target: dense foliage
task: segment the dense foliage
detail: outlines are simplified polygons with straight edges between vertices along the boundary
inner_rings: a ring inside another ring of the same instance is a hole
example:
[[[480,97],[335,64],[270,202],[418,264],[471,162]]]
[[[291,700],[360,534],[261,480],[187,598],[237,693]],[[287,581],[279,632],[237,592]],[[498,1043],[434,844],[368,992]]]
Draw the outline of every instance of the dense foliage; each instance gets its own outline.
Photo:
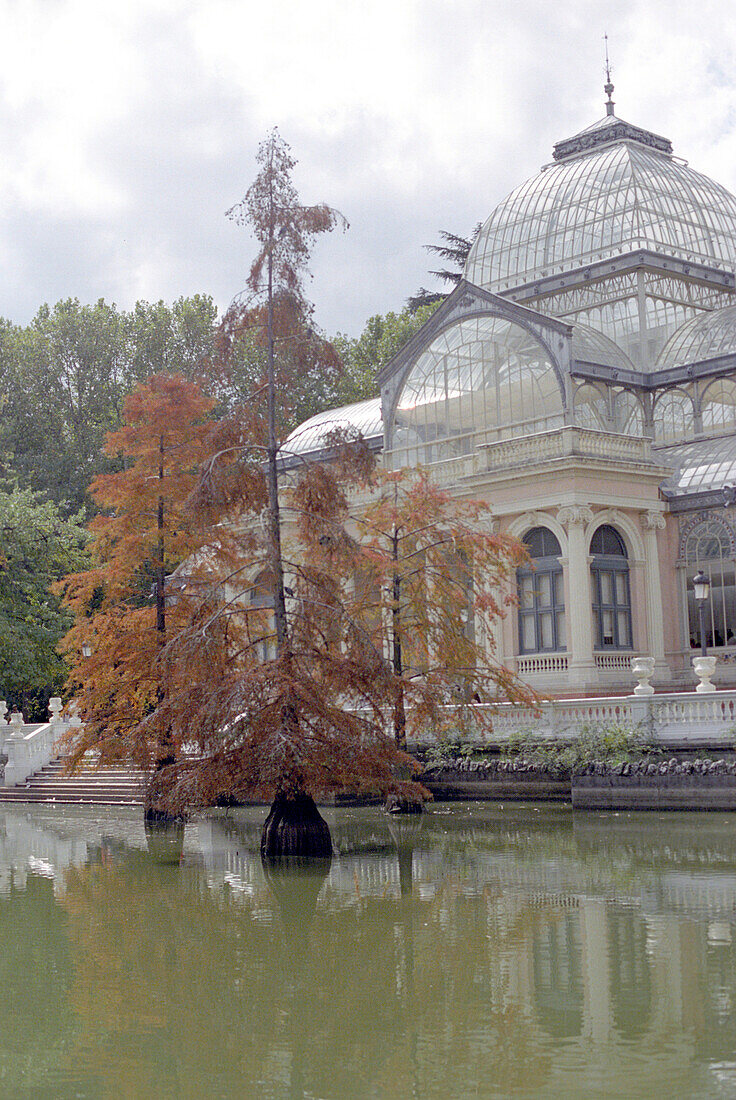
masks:
[[[172,304],[139,302],[129,313],[101,300],[93,305],[81,305],[76,299],[42,307],[27,327],[0,323],[0,383],[4,397],[0,444],[22,483],[47,494],[68,514],[82,506],[92,511],[88,488],[95,475],[115,469],[117,456],[103,453],[106,433],[119,427],[125,398],[135,386],[157,372],[179,373],[190,379],[199,377],[212,357],[217,311],[210,297],[196,296]]]
[[[62,691],[66,670],[56,648],[69,624],[69,616],[61,611],[58,598],[49,591],[51,583],[84,564],[86,535],[77,518],[63,519],[54,503],[29,490],[10,486],[0,491],[0,694],[10,707],[22,708],[28,720],[45,717],[48,698]]]
[[[149,766],[171,747],[166,729],[149,729],[149,718],[179,675],[189,676],[189,669],[170,666],[166,659],[166,643],[188,612],[183,595],[187,579],[176,575],[177,566],[202,549],[205,536],[187,506],[204,460],[212,400],[205,398],[197,386],[178,376],[154,376],[126,399],[123,427],[108,436],[107,451],[124,456],[124,469],[111,474],[97,475],[90,492],[102,510],[91,522],[91,567],[68,576],[59,587],[76,619],[63,644],[72,666],[69,685],[86,724],[74,747],[76,756],[96,746],[106,760],[134,759]]]

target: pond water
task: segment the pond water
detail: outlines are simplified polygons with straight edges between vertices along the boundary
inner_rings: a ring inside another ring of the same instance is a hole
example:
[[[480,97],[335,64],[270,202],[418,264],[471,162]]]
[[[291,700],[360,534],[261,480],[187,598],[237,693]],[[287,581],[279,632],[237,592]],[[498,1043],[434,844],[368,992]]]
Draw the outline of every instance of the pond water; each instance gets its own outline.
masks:
[[[573,1097],[736,1097],[736,817],[725,814],[573,814],[566,806],[437,804],[419,819],[388,819],[377,807],[326,811],[338,855],[315,873],[265,876],[256,851],[264,809],[223,812],[192,821],[180,837],[147,839],[139,812],[13,806],[0,811],[0,1097],[225,1097],[348,1100],[360,1098]]]

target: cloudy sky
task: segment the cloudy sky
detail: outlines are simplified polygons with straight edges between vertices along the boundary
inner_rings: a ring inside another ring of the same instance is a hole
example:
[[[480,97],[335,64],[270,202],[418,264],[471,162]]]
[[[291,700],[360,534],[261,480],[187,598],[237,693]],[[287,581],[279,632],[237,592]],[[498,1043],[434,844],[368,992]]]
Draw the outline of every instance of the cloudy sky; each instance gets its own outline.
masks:
[[[223,216],[252,180],[257,142],[276,124],[299,160],[295,178],[304,202],[326,201],[344,212],[351,229],[321,240],[314,256],[312,293],[318,319],[329,332],[359,333],[368,315],[397,308],[427,277],[430,261],[422,246],[444,228],[465,234],[510,191],[550,159],[552,144],[603,116],[603,32],[609,35],[617,115],[671,137],[678,155],[736,192],[736,8],[730,0],[396,0],[22,0],[0,0],[0,314],[22,323],[42,304],[73,295],[90,302],[102,296],[127,308],[139,297],[156,301],[206,291],[224,308],[243,284],[252,250],[247,234]]]

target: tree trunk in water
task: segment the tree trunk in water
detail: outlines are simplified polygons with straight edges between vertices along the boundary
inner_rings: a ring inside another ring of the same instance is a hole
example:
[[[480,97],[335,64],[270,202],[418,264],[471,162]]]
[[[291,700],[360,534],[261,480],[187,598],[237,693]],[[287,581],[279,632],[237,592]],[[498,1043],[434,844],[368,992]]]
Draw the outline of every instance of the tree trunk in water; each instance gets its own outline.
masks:
[[[283,793],[277,794],[263,828],[261,843],[261,859],[267,863],[299,863],[306,860],[331,858],[332,852],[331,836],[327,824],[321,816],[311,796],[300,792],[290,797]]]

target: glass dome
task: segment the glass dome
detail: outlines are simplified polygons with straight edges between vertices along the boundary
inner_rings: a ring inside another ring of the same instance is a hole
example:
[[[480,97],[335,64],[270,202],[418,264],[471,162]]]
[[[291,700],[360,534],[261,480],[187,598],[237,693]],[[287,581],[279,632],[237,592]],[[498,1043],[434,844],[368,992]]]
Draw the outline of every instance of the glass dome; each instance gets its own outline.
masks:
[[[281,448],[281,455],[286,458],[293,454],[303,454],[320,450],[331,432],[341,429],[345,429],[360,432],[366,441],[382,438],[383,430],[380,397],[370,400],[322,412],[312,417],[297,427],[287,438]]]
[[[652,146],[656,137],[614,118],[622,133],[634,135],[623,141],[609,119],[597,125],[600,138],[590,152],[569,153],[512,192],[492,213],[480,231],[466,263],[465,278],[473,284],[498,292],[638,249],[649,249],[682,259],[732,269],[736,255],[736,199],[725,188]],[[595,138],[595,126],[585,133],[589,145]]]
[[[563,424],[563,393],[554,363],[541,342],[519,325],[496,315],[463,320],[439,335],[414,363],[400,393],[393,426],[392,443],[395,464],[426,463],[471,452],[478,442],[548,430]]]
[[[726,355],[736,354],[736,305],[703,314],[689,320],[676,331],[662,350],[656,365],[659,370],[693,363]]]

